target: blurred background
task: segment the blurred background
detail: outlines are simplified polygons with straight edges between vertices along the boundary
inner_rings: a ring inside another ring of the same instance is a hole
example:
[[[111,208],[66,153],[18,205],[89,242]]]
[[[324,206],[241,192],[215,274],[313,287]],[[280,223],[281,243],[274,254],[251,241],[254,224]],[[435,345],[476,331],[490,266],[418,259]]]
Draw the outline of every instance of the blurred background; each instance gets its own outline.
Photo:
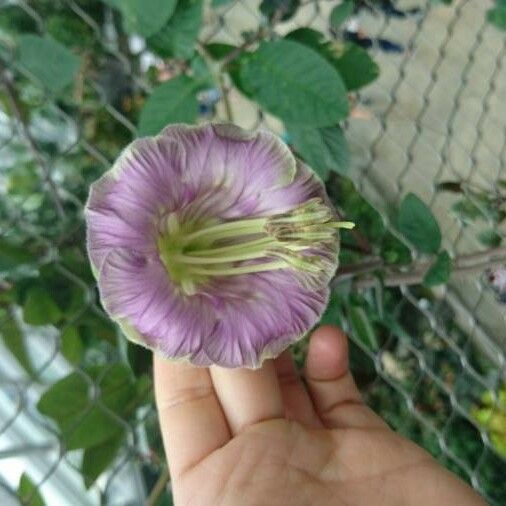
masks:
[[[154,408],[150,353],[127,342],[101,309],[85,252],[83,210],[90,184],[109,168],[123,148],[138,135],[153,135],[168,123],[228,120],[247,128],[267,128],[278,134],[325,179],[330,197],[344,217],[357,223],[356,230],[342,233],[341,263],[323,321],[343,326],[351,338],[351,367],[368,403],[396,430],[423,446],[444,465],[470,483],[491,504],[506,504],[506,68],[506,5],[505,1],[275,0],[0,0],[0,503],[44,505],[171,505],[170,482]],[[304,340],[292,349],[300,365],[306,352]],[[309,81],[306,68],[319,68],[318,80]]]

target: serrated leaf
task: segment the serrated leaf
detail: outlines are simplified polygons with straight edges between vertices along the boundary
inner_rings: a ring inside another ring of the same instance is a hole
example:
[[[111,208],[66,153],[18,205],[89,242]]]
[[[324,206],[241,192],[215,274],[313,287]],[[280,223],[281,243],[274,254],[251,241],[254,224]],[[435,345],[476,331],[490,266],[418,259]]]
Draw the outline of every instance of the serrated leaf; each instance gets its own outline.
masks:
[[[199,82],[187,76],[181,75],[162,84],[156,88],[146,101],[140,115],[138,134],[141,136],[158,134],[167,124],[174,123],[193,123],[197,117],[198,113],[198,102],[196,94],[200,86]]]
[[[438,253],[441,243],[441,232],[439,226],[430,209],[421,199],[411,192],[403,200],[399,209],[397,222],[399,230],[417,250],[423,253]]]
[[[374,328],[369,319],[363,307],[350,305],[348,309],[348,315],[353,333],[353,335],[357,338],[368,348],[373,351],[377,351],[379,348],[379,343]]]
[[[22,265],[33,263],[36,259],[27,249],[27,248],[8,241],[4,238],[0,238],[0,273],[4,273]]]
[[[123,16],[125,30],[131,33],[136,33],[144,37],[148,37],[156,33],[164,26],[175,10],[177,0],[103,0],[108,4],[120,10]]]
[[[45,506],[45,503],[35,484],[29,477],[25,472],[21,476],[17,492],[18,497],[22,506]]]
[[[189,59],[195,51],[195,44],[202,22],[202,14],[203,0],[179,0],[176,9],[166,25],[159,31],[148,39],[148,46],[163,57],[172,57],[184,59]]]
[[[487,15],[486,16],[488,21],[492,24],[498,28],[502,30],[506,30],[506,6],[499,5],[487,11]]]
[[[62,313],[49,292],[41,286],[34,286],[28,291],[23,308],[23,319],[27,324],[34,325],[43,325],[56,324],[62,316]]]
[[[446,251],[441,251],[443,252],[439,253],[434,263],[430,267],[426,273],[423,280],[423,284],[428,287],[435,286],[441,284],[447,283],[450,277],[451,273],[451,259],[449,255]]]
[[[22,35],[19,39],[18,53],[20,64],[36,77],[46,89],[54,93],[58,93],[72,83],[80,65],[80,59],[64,46],[49,37],[42,37],[35,35]]]
[[[131,410],[131,399],[136,397],[136,390],[130,370],[126,365],[116,364],[112,366],[97,366],[84,370],[90,381],[86,380],[81,373],[73,373],[53,384],[43,395],[37,405],[38,410],[43,414],[53,419],[60,428],[61,436],[66,444],[67,449],[90,448],[118,435],[124,430],[124,426],[109,410],[121,418],[129,415]],[[96,385],[99,403],[94,398],[95,393],[91,385]]]
[[[335,30],[339,28],[346,19],[353,13],[354,5],[354,0],[343,0],[339,5],[335,6],[331,12],[329,20],[331,28]]]
[[[100,475],[104,472],[115,459],[122,444],[124,436],[124,433],[118,433],[118,434],[96,446],[88,448],[84,451],[81,466],[81,470],[86,488],[89,489]]]
[[[302,125],[315,127],[328,126],[346,117],[348,113],[348,100],[344,84],[338,72],[321,56],[316,51],[290,40],[279,40],[261,43],[258,49],[253,53],[244,54],[240,59],[240,80],[250,94],[261,106],[287,123],[293,125]]]
[[[77,364],[80,362],[84,352],[84,346],[79,333],[77,327],[73,326],[68,326],[61,334],[61,341],[60,350],[62,354],[69,362],[73,364]]]
[[[348,145],[342,129],[338,125],[334,126],[319,128],[308,128],[301,126],[288,126],[288,130],[289,136],[297,151],[322,179],[326,179],[331,171],[344,175],[348,172],[350,159]]]

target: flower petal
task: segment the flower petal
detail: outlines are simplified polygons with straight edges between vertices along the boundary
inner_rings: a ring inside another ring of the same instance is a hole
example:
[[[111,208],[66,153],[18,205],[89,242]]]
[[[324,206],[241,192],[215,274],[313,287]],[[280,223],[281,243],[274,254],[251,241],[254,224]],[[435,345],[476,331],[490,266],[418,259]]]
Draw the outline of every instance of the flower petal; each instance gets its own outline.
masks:
[[[322,198],[324,201],[328,201],[324,185],[318,176],[306,165],[297,159],[296,168],[296,173],[293,182],[285,186],[264,189],[259,193],[256,211],[259,214],[272,214],[281,213],[305,202],[311,198],[318,197]]]
[[[170,209],[182,205],[184,197],[174,184],[180,177],[181,165],[181,154],[178,146],[175,142],[165,138],[138,139],[125,149],[112,168],[91,186],[88,200],[85,210],[85,216],[87,224],[87,240],[88,250],[94,269],[99,270],[104,257],[111,249],[124,247],[146,253],[156,251],[156,216],[160,209]]]
[[[232,125],[205,126],[192,128],[178,125],[168,127],[159,135],[176,140],[184,152],[186,170],[182,176],[185,183],[192,184],[196,191],[203,193],[208,192],[215,196],[218,191],[222,193],[212,209],[222,218],[230,219],[244,216],[245,209],[254,212],[258,194],[265,189],[281,187],[292,182],[296,172],[295,158],[285,144],[276,136],[270,132],[262,131],[252,134]]]
[[[200,296],[188,297],[181,296],[170,283],[164,267],[160,262],[126,250],[114,250],[107,255],[101,267],[98,283],[102,302],[109,315],[120,324],[129,338],[159,352],[166,357],[190,359],[200,351],[203,340],[211,334],[215,324],[214,317],[209,307]]]
[[[213,363],[226,367],[243,367],[256,368],[261,366],[263,360],[276,356],[292,343],[303,337],[307,331],[316,324],[327,303],[329,290],[326,286],[318,290],[311,290],[301,287],[296,275],[288,270],[267,273],[243,276],[242,280],[236,279],[233,284],[221,286],[223,292],[219,306],[215,305],[218,321],[213,333],[204,341],[203,346]]]

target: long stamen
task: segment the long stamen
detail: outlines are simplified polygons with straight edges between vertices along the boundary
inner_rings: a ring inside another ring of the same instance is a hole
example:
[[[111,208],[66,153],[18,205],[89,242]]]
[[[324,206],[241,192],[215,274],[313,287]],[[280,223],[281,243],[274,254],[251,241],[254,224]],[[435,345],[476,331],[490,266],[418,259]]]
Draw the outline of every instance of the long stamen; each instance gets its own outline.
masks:
[[[207,237],[216,240],[231,237],[236,237],[239,235],[249,235],[258,233],[262,233],[268,218],[257,218],[255,219],[251,219],[222,223],[205,228],[203,228],[185,236],[183,244],[188,244],[193,241]]]
[[[198,257],[190,255],[174,255],[173,259],[184,264],[201,265],[208,265],[241,261],[247,260],[260,259],[265,257],[265,248],[260,251],[252,251],[225,256],[213,257]]]
[[[211,248],[209,249],[192,251],[191,254],[193,256],[208,256],[235,252],[236,251],[242,251],[246,247],[250,250],[261,248],[262,250],[270,245],[274,245],[277,241],[271,237],[268,236],[263,238],[251,241],[245,243],[241,243],[215,248]]]
[[[210,269],[195,267],[192,266],[189,271],[194,274],[208,276],[229,276],[262,272],[281,269],[287,267],[287,262],[280,260],[282,261],[276,261],[259,264],[254,264],[245,266],[224,268],[225,269]]]

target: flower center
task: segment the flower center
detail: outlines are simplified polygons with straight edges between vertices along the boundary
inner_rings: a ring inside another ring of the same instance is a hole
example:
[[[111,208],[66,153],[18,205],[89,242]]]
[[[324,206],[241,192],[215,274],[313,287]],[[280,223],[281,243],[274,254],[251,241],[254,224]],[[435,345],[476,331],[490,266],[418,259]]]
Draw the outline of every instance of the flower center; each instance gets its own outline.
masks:
[[[285,269],[291,269],[303,273],[308,280],[319,275],[333,266],[336,261],[324,256],[319,250],[326,249],[337,241],[337,229],[342,228],[353,228],[353,223],[335,221],[329,207],[319,198],[314,198],[288,212],[267,217],[252,218],[215,223],[210,220],[197,223],[181,223],[174,212],[165,217],[161,226],[162,231],[157,242],[160,257],[172,281],[179,285],[184,293],[191,295],[196,293],[198,286],[216,277],[231,276]]]

